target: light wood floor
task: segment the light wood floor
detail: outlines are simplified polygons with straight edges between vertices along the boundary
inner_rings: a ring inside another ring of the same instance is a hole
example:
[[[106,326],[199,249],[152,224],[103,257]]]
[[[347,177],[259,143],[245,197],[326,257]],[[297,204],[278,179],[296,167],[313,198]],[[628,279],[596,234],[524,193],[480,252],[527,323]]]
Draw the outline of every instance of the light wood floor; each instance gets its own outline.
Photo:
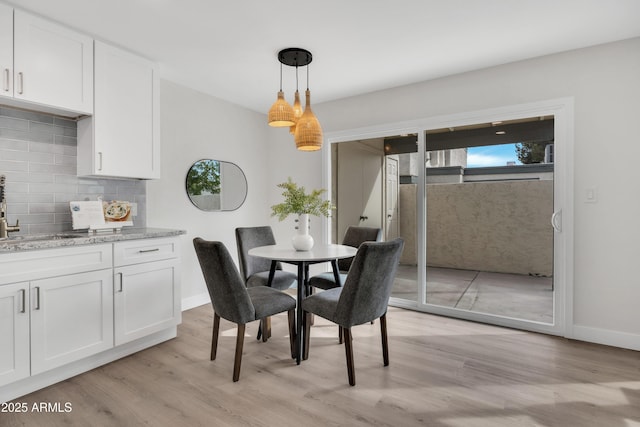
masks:
[[[465,426],[590,426],[607,427],[640,425],[640,353],[573,341],[554,337],[473,323],[394,308],[389,309],[390,367],[382,367],[379,324],[358,326],[353,329],[357,386],[348,386],[343,346],[337,344],[337,328],[318,317],[312,329],[310,357],[298,367],[290,357],[285,316],[273,317],[271,340],[266,343],[256,341],[257,321],[248,326],[240,382],[231,381],[235,330],[230,322],[222,321],[217,361],[209,361],[212,310],[209,305],[185,312],[178,338],[14,401],[29,403],[49,402],[72,403],[71,413],[0,414],[0,426],[305,426],[403,426],[422,425],[438,427]]]

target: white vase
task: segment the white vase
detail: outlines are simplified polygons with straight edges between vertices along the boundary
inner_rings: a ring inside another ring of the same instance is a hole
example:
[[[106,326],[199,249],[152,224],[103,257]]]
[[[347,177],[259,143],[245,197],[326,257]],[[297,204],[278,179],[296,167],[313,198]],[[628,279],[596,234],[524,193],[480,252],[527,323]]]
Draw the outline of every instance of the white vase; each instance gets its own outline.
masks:
[[[298,251],[307,251],[311,250],[314,244],[314,239],[309,233],[309,214],[300,214],[296,222],[296,233],[292,239],[292,244],[294,248]]]

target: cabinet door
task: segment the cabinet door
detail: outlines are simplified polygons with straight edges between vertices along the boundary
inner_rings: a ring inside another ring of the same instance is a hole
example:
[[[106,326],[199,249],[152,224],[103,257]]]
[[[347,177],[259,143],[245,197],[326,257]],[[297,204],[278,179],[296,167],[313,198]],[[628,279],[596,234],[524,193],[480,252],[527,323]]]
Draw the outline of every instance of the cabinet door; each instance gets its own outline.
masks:
[[[30,373],[29,362],[29,310],[28,306],[29,284],[26,282],[0,286],[0,387],[17,380],[28,377]]]
[[[45,105],[57,107],[90,115],[93,111],[93,40],[89,37],[78,33],[62,26],[31,15],[16,9],[14,15],[14,98]]]
[[[95,46],[95,112],[94,117],[95,161],[99,175],[138,178],[159,178],[160,165],[159,150],[159,112],[158,78],[151,62],[125,51],[96,41]]]
[[[32,375],[90,356],[113,347],[113,281],[111,269],[103,270],[32,281],[30,285],[31,315],[31,367]]]
[[[13,97],[13,8],[0,3],[0,69],[2,82],[0,88],[0,96],[4,96]]]
[[[116,268],[114,282],[115,344],[119,345],[165,329],[177,325],[181,320],[180,269],[179,259],[173,259],[162,261],[152,262],[124,267]]]

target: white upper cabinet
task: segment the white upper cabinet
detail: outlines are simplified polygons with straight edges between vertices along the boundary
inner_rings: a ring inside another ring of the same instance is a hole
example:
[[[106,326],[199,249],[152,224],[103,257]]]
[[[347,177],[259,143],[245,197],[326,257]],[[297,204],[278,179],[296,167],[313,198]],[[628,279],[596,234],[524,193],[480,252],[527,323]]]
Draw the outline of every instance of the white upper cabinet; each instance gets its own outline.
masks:
[[[7,97],[13,97],[13,9],[5,4],[0,4],[0,69],[2,73],[2,86],[0,92],[0,96]]]
[[[154,63],[131,53],[95,40],[94,52],[95,56],[95,70],[94,115],[78,121],[78,175],[86,175],[148,179],[160,178],[159,101],[159,83],[158,74]]]
[[[4,81],[3,93],[7,95],[12,94],[13,98],[31,104],[77,113],[76,115],[91,114],[93,110],[93,39],[59,25],[16,9],[13,18],[13,72],[7,72],[9,65],[3,65]],[[3,6],[0,16],[6,26],[10,11]],[[3,24],[4,35],[0,37],[0,41],[6,43],[7,31]],[[3,44],[3,55],[5,55],[5,48]],[[12,80],[7,86],[6,80]]]

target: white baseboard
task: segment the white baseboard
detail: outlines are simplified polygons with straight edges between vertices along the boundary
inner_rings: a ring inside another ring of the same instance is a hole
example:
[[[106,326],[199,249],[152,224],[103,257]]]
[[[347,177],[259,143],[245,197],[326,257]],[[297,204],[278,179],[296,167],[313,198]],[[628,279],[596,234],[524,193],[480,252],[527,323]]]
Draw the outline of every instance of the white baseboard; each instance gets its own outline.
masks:
[[[640,351],[640,335],[636,334],[589,327],[577,325],[573,325],[572,330],[572,336],[568,337],[569,338],[594,343]]]
[[[204,293],[197,295],[182,299],[182,311],[184,311],[203,305],[210,303],[210,297],[208,293]]]

